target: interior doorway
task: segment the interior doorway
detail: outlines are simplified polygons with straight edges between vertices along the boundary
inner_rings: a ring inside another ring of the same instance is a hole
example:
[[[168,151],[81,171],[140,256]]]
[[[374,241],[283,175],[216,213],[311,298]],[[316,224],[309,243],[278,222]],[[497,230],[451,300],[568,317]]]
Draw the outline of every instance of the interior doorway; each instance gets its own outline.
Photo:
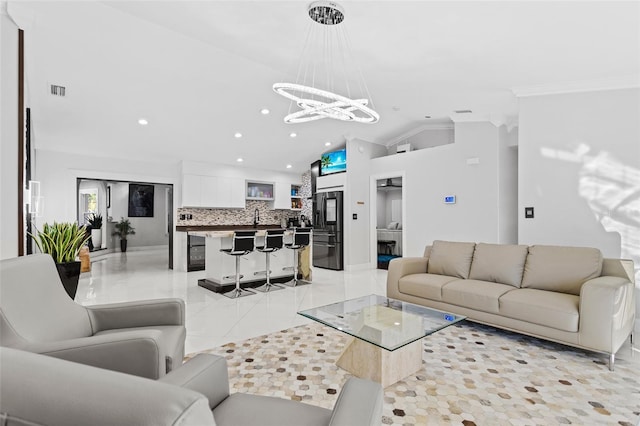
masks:
[[[126,250],[139,250],[147,248],[167,247],[169,269],[173,269],[173,184],[81,178],[77,178],[77,219],[79,224],[91,226],[90,220],[96,215],[102,216],[102,226],[98,235],[92,230],[91,244],[92,252],[99,251],[106,253],[123,251],[120,239],[116,234],[116,224],[123,220],[128,220],[135,233],[128,236]],[[99,244],[92,244],[97,240]]]
[[[403,236],[404,232],[403,219],[403,176],[394,176],[377,179],[375,180],[376,198],[375,208],[376,212],[376,236],[375,240],[376,254],[376,263],[378,269],[388,269],[389,262],[395,258],[403,256]]]

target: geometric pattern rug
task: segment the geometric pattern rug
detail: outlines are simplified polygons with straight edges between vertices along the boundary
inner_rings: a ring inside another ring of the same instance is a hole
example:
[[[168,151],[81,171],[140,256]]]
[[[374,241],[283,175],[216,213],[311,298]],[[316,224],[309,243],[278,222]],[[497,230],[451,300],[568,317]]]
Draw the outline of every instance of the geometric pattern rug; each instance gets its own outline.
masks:
[[[464,321],[424,338],[423,368],[409,377],[386,388],[381,425],[564,425],[612,425],[635,426],[640,418],[640,374],[634,366],[617,359],[614,372],[609,371],[605,356],[471,322]],[[231,393],[240,392],[273,396],[299,401],[331,409],[344,383],[350,374],[334,365],[349,339],[345,334],[319,324],[309,324],[203,351],[225,357],[228,362]]]

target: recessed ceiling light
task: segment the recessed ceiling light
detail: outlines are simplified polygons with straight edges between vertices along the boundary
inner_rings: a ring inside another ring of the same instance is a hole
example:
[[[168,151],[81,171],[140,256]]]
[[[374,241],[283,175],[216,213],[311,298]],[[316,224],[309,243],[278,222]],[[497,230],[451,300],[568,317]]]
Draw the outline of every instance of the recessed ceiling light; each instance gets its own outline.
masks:
[[[292,132],[291,134],[290,132],[290,137],[293,138],[294,138],[298,135],[294,132]]]
[[[292,168],[292,165],[291,164],[287,164],[286,167],[288,169]]]
[[[261,114],[266,115],[270,113],[269,109],[264,108],[260,110]]]
[[[239,162],[243,162],[244,161],[243,158],[237,158],[237,160],[235,161]]]
[[[234,135],[235,138],[241,138],[242,136],[242,134],[238,132],[237,131]]]
[[[432,117],[429,115],[425,115],[424,119],[425,117],[425,119],[429,119]]]
[[[331,142],[327,142],[326,141],[325,146],[330,146],[331,144]]]
[[[138,124],[143,125],[143,126],[148,124],[148,121],[146,119],[142,118],[138,120]]]

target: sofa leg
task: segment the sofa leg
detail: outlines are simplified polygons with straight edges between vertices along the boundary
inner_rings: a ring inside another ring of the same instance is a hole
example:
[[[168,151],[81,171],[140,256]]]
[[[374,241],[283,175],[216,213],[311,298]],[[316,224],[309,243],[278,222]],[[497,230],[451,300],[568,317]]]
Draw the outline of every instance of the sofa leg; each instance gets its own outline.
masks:
[[[613,353],[612,352],[609,356],[609,369],[610,371],[614,371],[615,354]]]

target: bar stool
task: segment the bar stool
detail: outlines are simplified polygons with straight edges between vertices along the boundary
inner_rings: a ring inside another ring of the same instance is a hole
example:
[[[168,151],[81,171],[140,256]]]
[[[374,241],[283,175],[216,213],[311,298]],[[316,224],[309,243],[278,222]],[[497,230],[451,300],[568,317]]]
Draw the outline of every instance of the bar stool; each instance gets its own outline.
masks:
[[[240,273],[240,257],[254,251],[256,231],[235,231],[233,235],[232,246],[230,249],[220,249],[221,252],[236,257],[235,289],[229,292],[223,293],[223,296],[230,298],[237,298],[256,294],[255,292],[240,288],[240,279],[242,276]]]
[[[293,239],[291,243],[285,243],[286,248],[294,250],[294,265],[293,267],[294,275],[293,279],[283,284],[293,287],[300,285],[310,284],[310,282],[303,280],[298,280],[298,259],[300,250],[309,245],[310,241],[311,228],[293,228]]]
[[[283,246],[284,229],[273,229],[266,231],[264,245],[262,246],[256,246],[256,250],[266,254],[266,283],[263,285],[254,289],[255,290],[263,292],[267,292],[281,290],[285,287],[277,285],[271,284],[270,279],[270,254],[281,249]]]

